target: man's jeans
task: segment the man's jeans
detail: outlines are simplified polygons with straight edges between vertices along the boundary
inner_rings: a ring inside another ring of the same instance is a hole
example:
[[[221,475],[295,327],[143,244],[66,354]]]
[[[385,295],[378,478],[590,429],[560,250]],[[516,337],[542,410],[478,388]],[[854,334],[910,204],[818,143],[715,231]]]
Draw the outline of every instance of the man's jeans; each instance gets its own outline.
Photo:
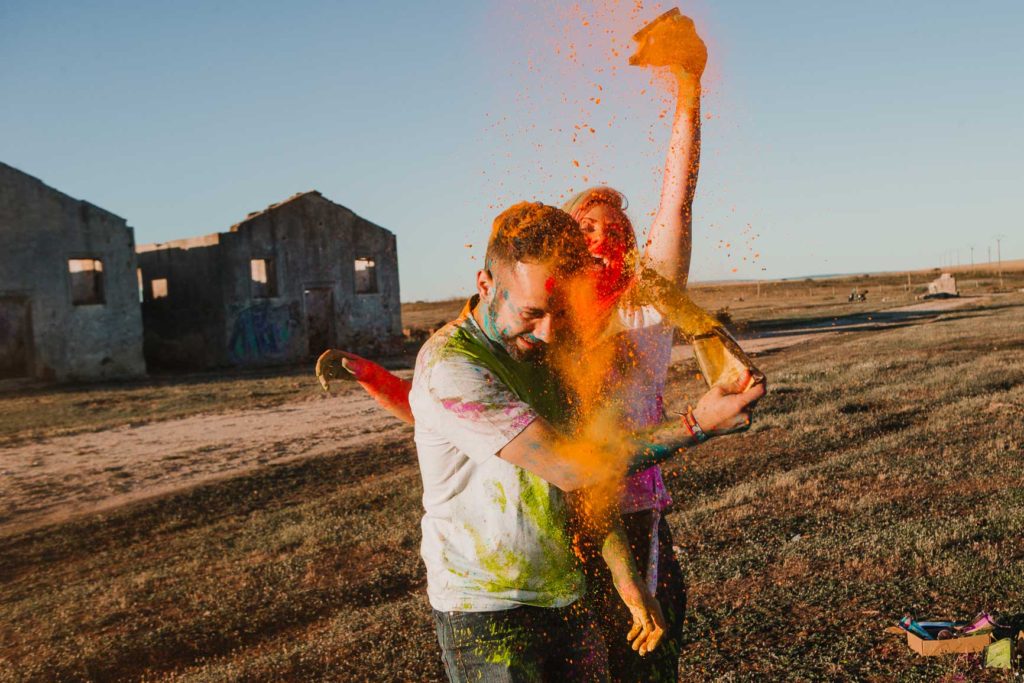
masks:
[[[606,649],[601,634],[581,600],[572,605],[562,608],[545,608],[526,606],[491,612],[433,612],[437,635],[446,671],[450,682],[478,681],[498,683],[528,681],[607,681]]]

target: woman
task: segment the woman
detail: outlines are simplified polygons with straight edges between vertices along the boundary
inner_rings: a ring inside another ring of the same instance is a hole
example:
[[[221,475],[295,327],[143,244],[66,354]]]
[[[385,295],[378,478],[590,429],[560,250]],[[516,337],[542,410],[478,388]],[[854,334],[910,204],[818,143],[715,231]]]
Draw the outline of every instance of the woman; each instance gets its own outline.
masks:
[[[677,103],[665,165],[659,208],[641,256],[631,222],[626,215],[624,195],[608,187],[591,188],[577,195],[562,208],[577,221],[587,240],[588,250],[598,263],[595,312],[584,324],[598,331],[587,354],[602,343],[615,357],[610,374],[590,383],[586,377],[568,377],[570,385],[588,386],[593,397],[609,398],[621,426],[630,432],[655,426],[664,419],[662,396],[667,376],[674,331],[653,307],[634,302],[633,289],[638,268],[651,269],[680,288],[685,287],[690,263],[692,206],[699,164],[700,80],[706,60],[704,44],[693,30],[689,53],[692,57],[685,65],[671,68],[678,83]],[[648,587],[661,605],[669,625],[663,645],[643,659],[631,650],[619,631],[629,620],[629,612],[616,597],[607,568],[599,561],[587,561],[591,587],[587,592],[601,619],[608,644],[612,680],[676,681],[685,602],[685,587],[681,568],[674,555],[670,529],[661,514],[671,502],[657,465],[628,478],[619,505],[637,567],[643,568]],[[317,373],[326,388],[333,364],[340,364],[384,407],[404,422],[413,422],[408,403],[409,382],[397,378],[376,364],[344,351],[331,350],[319,358]],[[588,419],[586,407],[581,418]]]
[[[586,343],[586,360],[578,364],[584,376],[571,376],[567,384],[591,390],[591,400],[581,399],[584,414],[591,413],[598,419],[612,419],[628,433],[655,427],[664,420],[663,397],[675,331],[653,306],[634,303],[633,288],[637,266],[650,268],[679,284],[685,284],[690,256],[689,206],[677,203],[693,193],[679,192],[669,183],[679,170],[679,163],[695,162],[695,156],[670,154],[660,210],[642,258],[638,260],[633,227],[624,211],[624,196],[608,187],[592,188],[577,195],[562,208],[578,222],[587,239],[589,252],[600,260],[601,268],[597,283],[597,322],[589,320],[579,327],[599,328],[603,340],[593,339]],[[628,477],[619,501],[619,510],[637,568],[641,568],[649,591],[658,599],[668,626],[660,647],[641,660],[615,632],[630,616],[615,594],[608,570],[595,551],[586,552],[588,598],[600,620],[608,648],[611,680],[624,681],[676,680],[686,597],[683,573],[674,554],[670,529],[662,514],[672,501],[665,488],[658,465]],[[686,121],[677,121],[673,138],[688,131]],[[592,382],[585,376],[597,366],[604,376]],[[604,352],[592,352],[598,346],[605,346]],[[682,177],[695,179],[695,171]]]

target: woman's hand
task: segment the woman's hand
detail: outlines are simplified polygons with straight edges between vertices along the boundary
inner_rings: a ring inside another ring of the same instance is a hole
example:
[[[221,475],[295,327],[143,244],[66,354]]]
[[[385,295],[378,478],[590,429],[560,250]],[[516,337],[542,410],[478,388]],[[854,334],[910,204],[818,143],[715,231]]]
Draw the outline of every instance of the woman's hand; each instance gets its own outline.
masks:
[[[633,650],[642,656],[654,650],[664,635],[667,625],[658,601],[644,590],[640,589],[635,596],[624,597],[625,602],[632,616],[633,621],[631,629],[627,636]]]

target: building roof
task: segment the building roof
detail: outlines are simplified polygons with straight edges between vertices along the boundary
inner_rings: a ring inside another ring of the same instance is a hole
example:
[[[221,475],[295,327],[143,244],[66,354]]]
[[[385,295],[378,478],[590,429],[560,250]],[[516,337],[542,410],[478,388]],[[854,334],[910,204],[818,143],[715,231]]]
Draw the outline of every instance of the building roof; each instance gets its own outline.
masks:
[[[203,236],[188,238],[183,238],[166,242],[142,244],[136,246],[136,252],[141,253],[165,249],[189,249],[197,247],[204,247],[214,245],[219,243],[221,233],[212,233]]]
[[[123,217],[86,200],[75,198],[47,184],[42,180],[8,164],[0,161],[0,174],[14,175],[68,202],[75,203],[93,210],[103,213],[122,222],[126,222]]]
[[[323,199],[323,195],[318,190],[310,190],[308,191],[298,192],[285,200],[269,205],[265,209],[251,212],[241,221],[231,226],[229,232],[237,232],[242,225],[262,215],[291,203],[312,195],[319,197]]]
[[[242,220],[230,227],[228,232],[235,233],[251,221],[272,211],[306,198],[315,197],[340,208],[359,218],[365,223],[379,230],[391,233],[387,229],[359,216],[349,208],[331,201],[324,197],[318,190],[310,190],[296,193],[286,199],[268,206],[262,210],[251,212]],[[201,237],[187,238],[159,243],[146,244],[137,246],[137,251],[141,252],[172,248],[187,249],[195,247],[207,246],[218,243],[221,235],[226,233],[212,233]]]

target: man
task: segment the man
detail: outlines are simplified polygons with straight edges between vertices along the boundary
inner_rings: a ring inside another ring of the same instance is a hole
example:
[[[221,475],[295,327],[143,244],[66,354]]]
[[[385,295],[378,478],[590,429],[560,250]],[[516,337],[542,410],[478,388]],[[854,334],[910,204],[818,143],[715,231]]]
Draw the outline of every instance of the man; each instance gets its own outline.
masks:
[[[520,203],[496,217],[483,269],[477,274],[477,292],[457,319],[436,333],[419,352],[409,400],[415,420],[415,437],[424,490],[422,555],[427,569],[428,590],[443,660],[450,680],[602,680],[607,677],[604,644],[580,601],[585,586],[569,535],[565,494],[601,484],[624,472],[627,463],[600,457],[602,445],[573,443],[556,429],[564,420],[563,398],[542,364],[545,347],[562,325],[562,297],[572,281],[590,262],[582,235],[570,216],[548,205]],[[602,547],[619,592],[635,620],[627,639],[642,654],[654,648],[665,626],[657,604],[641,584],[620,530],[612,527]],[[720,389],[711,390],[699,403],[693,415],[706,432],[734,418],[764,391],[757,385],[746,392],[728,395]],[[648,463],[669,456],[676,448],[636,445],[636,454]]]

